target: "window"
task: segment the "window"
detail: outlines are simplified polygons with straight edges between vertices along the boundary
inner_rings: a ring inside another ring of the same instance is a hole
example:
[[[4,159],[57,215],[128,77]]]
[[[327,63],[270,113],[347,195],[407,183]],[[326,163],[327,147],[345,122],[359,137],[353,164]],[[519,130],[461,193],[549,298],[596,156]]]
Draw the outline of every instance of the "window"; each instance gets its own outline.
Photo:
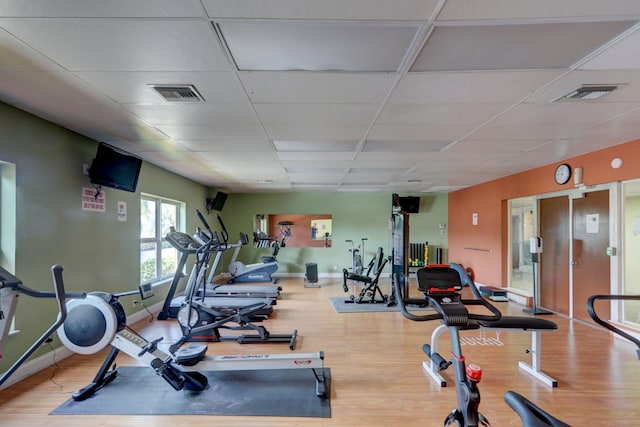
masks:
[[[16,165],[6,162],[0,160],[0,264],[8,271],[15,272],[16,238],[17,199],[16,174]],[[12,318],[9,328],[9,334],[17,332],[15,325],[15,318]],[[4,330],[3,319],[0,319],[0,329]]]
[[[140,256],[140,283],[148,283],[171,277],[175,272],[178,262],[178,252],[164,238],[172,226],[179,230],[181,222],[180,214],[183,203],[149,195],[142,195],[141,200]]]

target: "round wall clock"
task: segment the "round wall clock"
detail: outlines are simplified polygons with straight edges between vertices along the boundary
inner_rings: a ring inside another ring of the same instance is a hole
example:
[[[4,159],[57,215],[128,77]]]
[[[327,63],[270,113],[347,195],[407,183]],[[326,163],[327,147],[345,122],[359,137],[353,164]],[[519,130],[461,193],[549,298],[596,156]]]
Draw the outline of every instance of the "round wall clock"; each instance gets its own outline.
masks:
[[[557,184],[561,185],[565,184],[570,180],[571,176],[571,167],[567,164],[562,163],[558,166],[555,171],[554,177]]]

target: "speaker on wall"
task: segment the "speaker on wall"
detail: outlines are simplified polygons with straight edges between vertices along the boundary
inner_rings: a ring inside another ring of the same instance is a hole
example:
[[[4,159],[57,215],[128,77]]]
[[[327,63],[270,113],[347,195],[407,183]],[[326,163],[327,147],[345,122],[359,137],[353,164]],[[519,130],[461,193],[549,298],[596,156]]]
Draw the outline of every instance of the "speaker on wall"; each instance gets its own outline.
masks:
[[[420,201],[420,197],[410,196],[400,197],[399,200],[401,210],[407,213],[419,213]]]
[[[214,198],[206,198],[206,205],[208,214],[211,210],[220,211],[222,210],[226,201],[228,195],[222,192],[218,192]]]

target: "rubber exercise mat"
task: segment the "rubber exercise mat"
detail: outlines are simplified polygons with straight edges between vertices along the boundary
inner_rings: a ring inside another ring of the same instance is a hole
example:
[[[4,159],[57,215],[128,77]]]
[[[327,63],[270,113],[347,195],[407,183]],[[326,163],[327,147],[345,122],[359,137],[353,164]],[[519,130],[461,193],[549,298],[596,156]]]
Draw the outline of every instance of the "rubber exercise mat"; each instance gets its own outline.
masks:
[[[149,367],[119,367],[117,378],[88,399],[77,402],[71,398],[49,414],[54,415],[202,415],[253,416],[306,417],[330,418],[330,372],[328,368],[324,368],[327,398],[317,397],[315,393],[315,378],[311,369],[293,370],[267,370],[203,372],[209,379],[209,387],[202,392],[176,391]]]

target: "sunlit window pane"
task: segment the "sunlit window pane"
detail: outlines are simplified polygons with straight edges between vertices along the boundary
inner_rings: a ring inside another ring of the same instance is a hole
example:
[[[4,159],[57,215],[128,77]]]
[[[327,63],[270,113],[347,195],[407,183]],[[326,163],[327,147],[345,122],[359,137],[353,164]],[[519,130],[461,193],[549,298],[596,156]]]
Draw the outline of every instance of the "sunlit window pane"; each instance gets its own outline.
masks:
[[[152,238],[156,237],[156,203],[154,200],[142,199],[141,202],[141,222],[140,235],[141,239]]]
[[[156,278],[157,263],[156,246],[156,242],[148,242],[144,243],[141,243],[140,250],[140,278],[141,282],[145,282]]]

